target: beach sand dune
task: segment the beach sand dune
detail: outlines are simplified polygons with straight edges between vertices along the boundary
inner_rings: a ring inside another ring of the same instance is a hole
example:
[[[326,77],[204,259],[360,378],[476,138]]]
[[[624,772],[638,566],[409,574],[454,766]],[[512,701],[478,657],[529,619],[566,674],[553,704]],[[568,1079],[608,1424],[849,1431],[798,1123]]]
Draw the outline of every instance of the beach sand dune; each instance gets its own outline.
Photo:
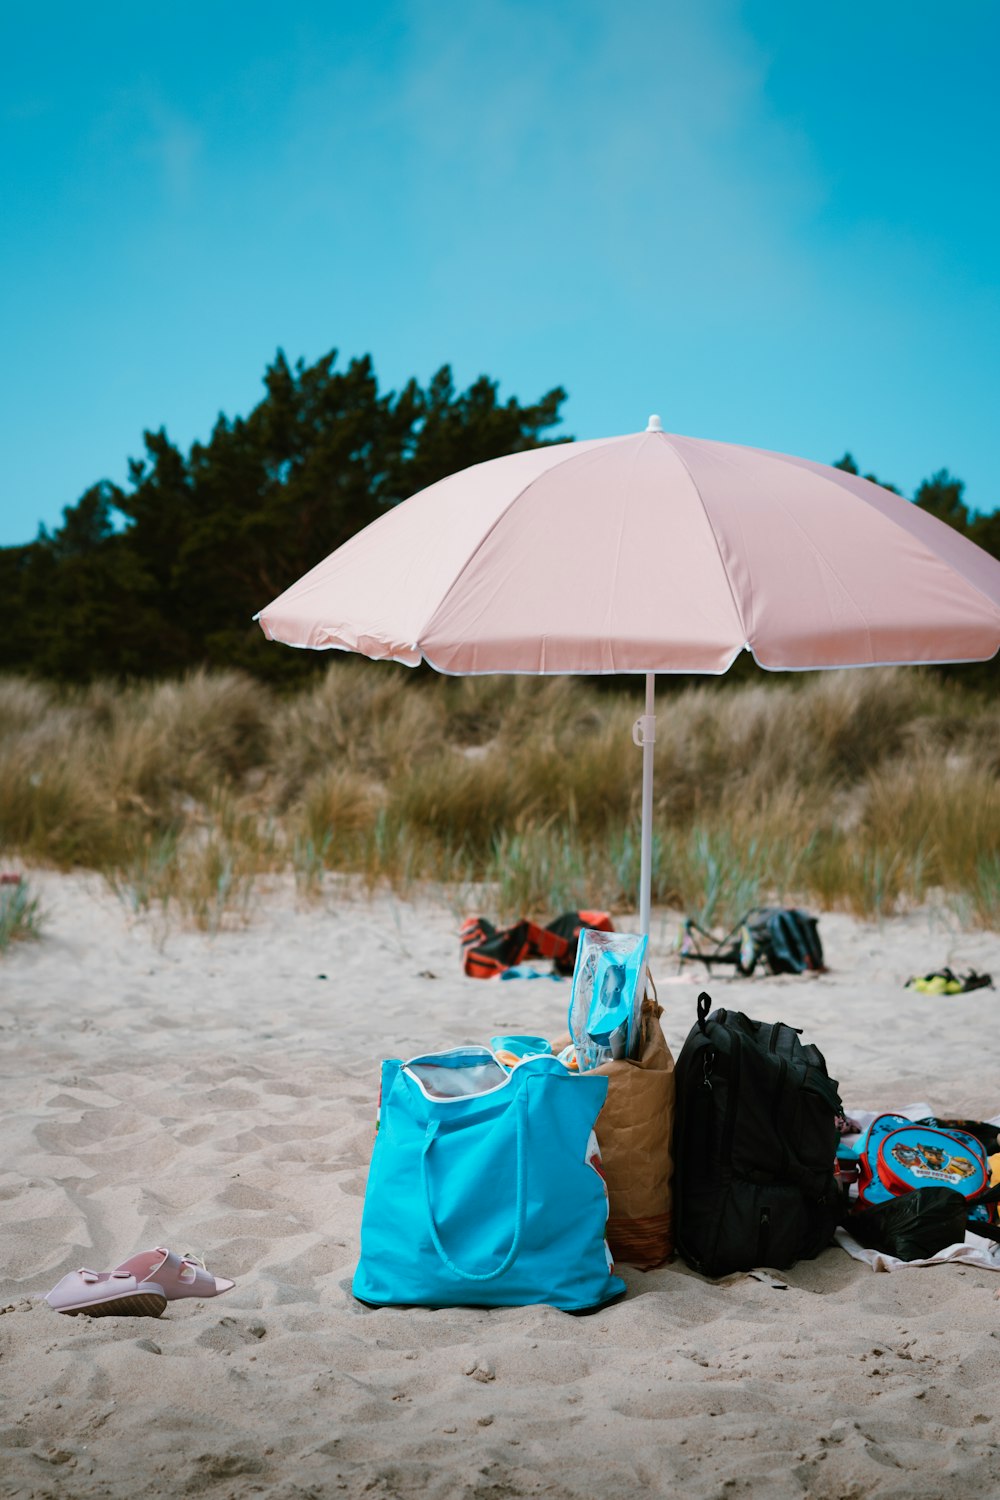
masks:
[[[627,1300],[588,1319],[540,1307],[499,1310],[366,1310],[350,1298],[381,1059],[516,1029],[553,1035],[564,1028],[568,983],[472,983],[458,969],[457,918],[442,905],[339,896],[306,908],[279,882],[264,895],[248,929],[206,937],[135,919],[94,877],[38,875],[49,919],[45,941],[11,951],[0,962],[0,1044],[3,1050],[0,1297],[0,1494],[11,1497],[269,1496],[600,1497],[655,1495],[961,1500],[1000,1492],[1000,1275],[980,1268],[949,1266],[880,1276],[835,1247],[781,1275],[784,1287],[741,1275],[713,1285],[675,1264],[647,1275],[626,1268]],[[995,991],[932,999],[902,989],[907,976],[949,963],[1000,972],[997,938],[959,932],[943,913],[924,910],[873,927],[836,914],[820,919],[831,973],[815,979],[675,980],[674,917],[656,915],[652,952],[670,1044],[679,1052],[703,985],[717,1004],[797,1025],[822,1048],[848,1106],[884,1109],[924,1099],[937,1111],[987,1118],[1000,1110]],[[171,1303],[162,1318],[67,1319],[36,1301],[68,1269],[106,1269],[155,1244],[198,1253],[238,1285],[220,1299]]]

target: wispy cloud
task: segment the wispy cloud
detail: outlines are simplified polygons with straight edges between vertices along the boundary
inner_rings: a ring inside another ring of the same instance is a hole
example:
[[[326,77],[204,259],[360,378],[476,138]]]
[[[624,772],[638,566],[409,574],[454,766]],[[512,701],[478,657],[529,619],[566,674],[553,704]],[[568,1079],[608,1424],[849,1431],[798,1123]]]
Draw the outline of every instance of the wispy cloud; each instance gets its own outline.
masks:
[[[156,94],[145,99],[146,128],[137,144],[137,150],[157,167],[166,196],[175,203],[184,203],[189,200],[194,186],[202,144],[202,134],[190,119],[186,118]]]
[[[513,281],[556,271],[582,296],[598,267],[620,294],[641,296],[679,284],[711,291],[717,308],[764,280],[791,298],[806,272],[788,241],[822,202],[823,187],[803,136],[768,113],[765,91],[767,64],[738,23],[733,5],[566,0],[541,6],[522,0],[441,1],[433,6],[412,2],[398,10],[398,43],[390,85],[375,54],[352,56],[332,68],[326,86],[314,92],[301,130],[321,157],[325,138],[342,151],[344,111],[351,120],[351,148],[365,159],[371,150],[371,193],[393,187],[410,236],[433,253],[435,274],[442,286],[465,281],[462,269],[478,262],[488,274]]]
[[[152,212],[161,205],[169,209],[187,206],[195,192],[204,143],[203,132],[195,120],[169,100],[159,85],[145,78],[111,92],[96,116],[90,134],[92,150],[103,158],[105,179],[111,182],[134,175],[137,170],[147,178],[147,187],[154,190],[148,206]]]

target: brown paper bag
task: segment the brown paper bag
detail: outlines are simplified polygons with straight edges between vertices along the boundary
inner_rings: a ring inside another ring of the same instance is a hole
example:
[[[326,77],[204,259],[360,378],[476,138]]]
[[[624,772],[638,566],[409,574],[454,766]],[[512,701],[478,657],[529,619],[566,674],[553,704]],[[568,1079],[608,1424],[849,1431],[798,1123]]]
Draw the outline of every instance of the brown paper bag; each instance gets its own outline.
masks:
[[[638,1060],[611,1060],[593,1070],[609,1077],[608,1097],[595,1125],[609,1196],[608,1242],[614,1259],[647,1270],[665,1263],[673,1253],[672,1191],[673,1157],[672,1145],[675,1099],[675,1065],[660,1024],[662,1010],[655,997],[655,991],[644,999],[641,1013],[642,1043]]]

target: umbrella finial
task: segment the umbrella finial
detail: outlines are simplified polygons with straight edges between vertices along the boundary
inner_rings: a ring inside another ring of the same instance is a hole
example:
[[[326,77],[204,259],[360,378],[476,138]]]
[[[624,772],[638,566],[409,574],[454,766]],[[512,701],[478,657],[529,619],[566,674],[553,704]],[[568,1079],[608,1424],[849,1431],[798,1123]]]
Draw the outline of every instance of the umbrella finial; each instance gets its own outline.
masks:
[[[662,432],[663,428],[660,416],[655,413],[649,416],[646,432]]]

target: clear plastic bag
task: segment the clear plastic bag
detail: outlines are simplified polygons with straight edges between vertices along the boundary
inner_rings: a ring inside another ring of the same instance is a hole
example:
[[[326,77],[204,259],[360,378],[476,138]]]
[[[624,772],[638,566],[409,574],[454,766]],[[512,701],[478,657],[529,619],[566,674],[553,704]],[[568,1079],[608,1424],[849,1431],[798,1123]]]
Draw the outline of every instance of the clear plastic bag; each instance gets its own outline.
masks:
[[[606,1061],[632,1056],[639,1045],[639,1018],[645,987],[644,983],[648,937],[584,929],[580,935],[569,1007],[569,1027],[580,1070],[587,1071]]]

